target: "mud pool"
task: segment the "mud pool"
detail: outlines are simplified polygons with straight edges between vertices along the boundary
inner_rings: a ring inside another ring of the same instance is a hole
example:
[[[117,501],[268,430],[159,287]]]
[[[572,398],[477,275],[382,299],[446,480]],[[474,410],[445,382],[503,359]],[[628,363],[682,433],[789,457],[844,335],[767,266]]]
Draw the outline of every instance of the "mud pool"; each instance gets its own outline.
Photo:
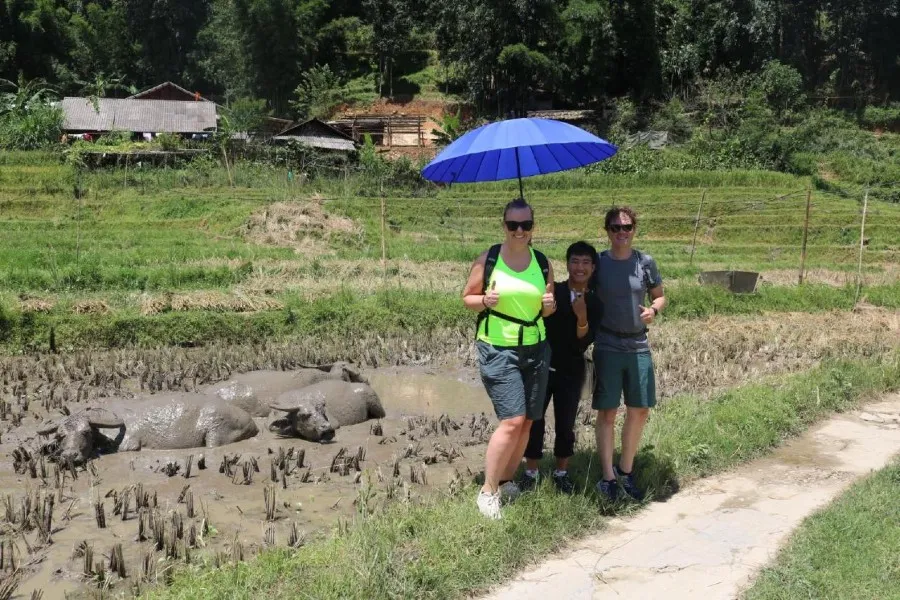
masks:
[[[396,367],[366,372],[388,415],[383,419],[339,428],[335,440],[326,444],[277,437],[266,429],[267,418],[256,419],[261,432],[254,438],[222,447],[172,451],[146,450],[105,455],[76,470],[77,480],[49,461],[32,474],[16,474],[9,459],[0,466],[0,485],[5,490],[0,511],[5,553],[4,569],[10,570],[9,547],[21,576],[17,594],[26,597],[40,588],[45,599],[89,596],[98,578],[85,575],[84,542],[93,549],[93,572],[104,569],[113,595],[130,594],[136,583],[159,582],[171,566],[205,557],[227,563],[241,553],[246,560],[267,545],[286,547],[296,531],[301,539],[323,533],[342,519],[351,519],[357,513],[354,503],[366,487],[371,491],[369,505],[446,490],[451,482],[466,483],[481,469],[485,444],[496,421],[475,370],[437,374],[424,369]],[[55,501],[49,544],[38,527],[16,523],[27,496],[36,505],[51,495]],[[46,415],[33,407],[19,426],[4,434],[0,450],[9,457]],[[166,551],[157,551],[147,518],[165,521],[164,536],[178,558],[163,561]],[[110,557],[115,544],[121,544],[126,574],[124,581],[109,572]],[[275,492],[274,520],[266,520],[266,488]],[[96,504],[103,505],[106,528],[97,527]],[[139,489],[151,506],[138,511],[135,498]],[[335,458],[343,448],[346,458],[360,456],[358,471],[350,460]],[[271,464],[286,462],[283,479]],[[143,520],[146,540],[138,541],[140,524]],[[128,502],[127,518],[115,507]],[[191,476],[184,477],[190,455]],[[154,568],[145,569],[143,564],[148,557]],[[197,468],[202,454],[205,469]]]

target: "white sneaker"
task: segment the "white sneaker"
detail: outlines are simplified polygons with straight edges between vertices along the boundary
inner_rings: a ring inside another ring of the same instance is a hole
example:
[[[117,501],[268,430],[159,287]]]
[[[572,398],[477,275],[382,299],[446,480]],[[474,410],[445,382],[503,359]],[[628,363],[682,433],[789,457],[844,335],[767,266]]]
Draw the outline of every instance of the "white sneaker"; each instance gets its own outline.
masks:
[[[513,481],[509,481],[500,486],[499,491],[501,500],[505,503],[510,503],[516,500],[522,493],[521,489],[517,483]]]
[[[477,501],[477,505],[482,515],[490,519],[497,520],[502,518],[500,506],[500,494],[499,492],[492,494],[481,491],[478,496]]]

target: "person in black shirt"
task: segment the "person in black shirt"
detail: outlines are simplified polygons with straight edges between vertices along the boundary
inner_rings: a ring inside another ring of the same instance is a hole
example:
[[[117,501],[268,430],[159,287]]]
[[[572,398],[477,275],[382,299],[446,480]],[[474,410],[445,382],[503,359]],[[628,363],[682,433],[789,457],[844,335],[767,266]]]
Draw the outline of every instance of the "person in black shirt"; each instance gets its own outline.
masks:
[[[551,364],[544,409],[545,414],[552,396],[554,408],[556,439],[553,447],[557,465],[551,476],[558,490],[572,494],[574,487],[567,473],[569,459],[574,453],[575,437],[574,428],[578,406],[585,379],[585,364],[584,353],[594,337],[592,324],[601,318],[602,305],[595,295],[586,292],[596,265],[597,252],[593,246],[581,240],[569,246],[566,252],[568,280],[555,284],[554,292],[558,311],[545,319],[547,340],[551,349]],[[543,455],[545,418],[532,422],[529,440],[525,453],[526,470],[519,483],[521,490],[532,489],[538,482],[539,473],[538,464]]]

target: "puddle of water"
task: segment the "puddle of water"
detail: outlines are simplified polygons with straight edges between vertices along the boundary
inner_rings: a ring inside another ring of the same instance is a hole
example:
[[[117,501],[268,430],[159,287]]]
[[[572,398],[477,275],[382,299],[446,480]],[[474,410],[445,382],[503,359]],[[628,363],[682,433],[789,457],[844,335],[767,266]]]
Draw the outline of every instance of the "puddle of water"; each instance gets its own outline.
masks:
[[[795,439],[774,451],[772,458],[783,464],[795,467],[833,468],[839,465],[839,461],[829,454],[819,441],[812,437],[804,437]]]
[[[492,405],[480,381],[467,382],[452,377],[398,369],[394,370],[375,371],[368,374],[371,385],[378,394],[386,411],[389,416],[416,415],[438,416],[445,414],[452,416],[462,416],[467,414],[484,412],[493,415]]]

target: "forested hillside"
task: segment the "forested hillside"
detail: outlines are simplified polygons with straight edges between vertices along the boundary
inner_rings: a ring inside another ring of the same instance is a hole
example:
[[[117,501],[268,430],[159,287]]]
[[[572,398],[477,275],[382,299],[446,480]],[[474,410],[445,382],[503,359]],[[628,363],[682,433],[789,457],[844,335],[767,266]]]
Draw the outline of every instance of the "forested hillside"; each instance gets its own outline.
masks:
[[[757,71],[774,58],[800,72],[806,92],[854,104],[884,104],[900,96],[900,0],[372,0],[5,0],[0,3],[0,77],[12,81],[46,80],[60,94],[122,96],[168,79],[222,102],[251,97],[265,100],[274,113],[287,116],[309,111],[310,95],[342,101],[427,93],[451,94],[471,102],[485,115],[520,113],[529,99],[553,100],[555,106],[587,106],[606,98],[630,95],[636,102],[701,94],[707,81]]]

